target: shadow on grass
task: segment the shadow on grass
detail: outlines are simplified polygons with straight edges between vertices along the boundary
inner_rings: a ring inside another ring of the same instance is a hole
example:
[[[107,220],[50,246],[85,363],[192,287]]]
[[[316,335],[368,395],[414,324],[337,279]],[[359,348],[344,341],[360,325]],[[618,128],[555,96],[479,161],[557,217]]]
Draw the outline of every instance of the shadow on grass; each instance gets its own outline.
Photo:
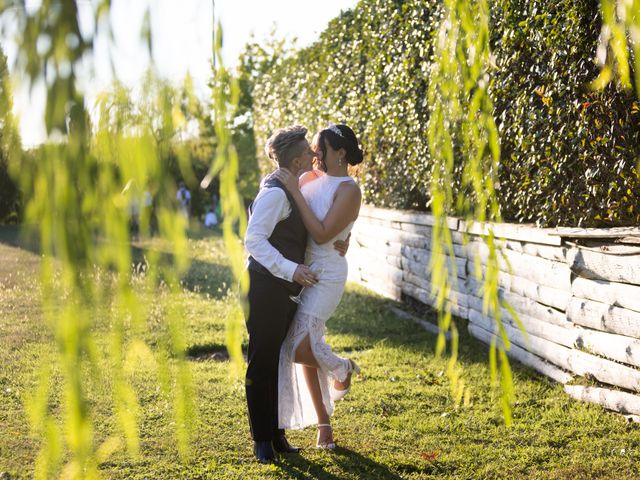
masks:
[[[186,351],[187,360],[199,362],[209,361],[224,362],[229,361],[230,357],[226,345],[215,343],[206,343],[202,344],[195,344],[188,347]],[[246,361],[247,355],[247,345],[242,345],[242,353]]]
[[[190,262],[188,270],[181,280],[181,285],[186,290],[208,296],[214,299],[220,299],[226,297],[229,289],[234,287],[234,283],[232,272],[229,266],[218,263],[192,259]],[[138,271],[146,262],[145,258],[148,254],[149,250],[138,246],[132,245],[132,267],[134,271]],[[175,257],[172,253],[160,252],[159,259],[160,264],[167,265],[171,265],[175,264]]]
[[[362,478],[398,480],[402,478],[398,475],[389,469],[386,465],[379,463],[352,450],[338,446],[336,450],[332,452],[328,452],[327,455],[331,455],[333,461],[333,465],[337,465],[344,471],[358,471]],[[324,469],[322,465],[308,460],[302,456],[297,455],[282,456],[278,466],[293,478],[306,479],[338,480],[342,477],[331,473]]]
[[[0,225],[0,243],[9,246],[23,249],[36,254],[40,254],[40,249],[38,237],[33,232],[18,225]]]
[[[355,287],[346,292],[338,309],[327,323],[328,333],[345,335],[354,339],[352,345],[341,345],[340,352],[356,352],[372,348],[383,342],[390,346],[413,350],[428,356],[435,354],[436,336],[426,331],[411,321],[399,318],[389,311],[389,306],[407,306],[378,296],[360,287]],[[234,288],[232,272],[228,266],[223,264],[194,259],[182,280],[182,288],[216,299],[226,298],[229,289]],[[466,321],[459,318],[455,320],[460,335],[459,362],[463,365],[479,364],[488,365],[488,347],[468,334]],[[38,254],[40,253],[37,237],[19,225],[0,226],[0,243],[19,248]],[[223,345],[193,345],[193,352],[187,354],[194,359],[209,358],[214,360],[228,356]],[[135,245],[131,245],[133,270],[139,269],[145,261],[145,256],[150,249]],[[191,229],[188,237],[193,240],[202,240],[221,237],[219,230]],[[421,318],[436,323],[437,319],[435,312],[427,308],[419,313]],[[175,262],[172,253],[160,252],[161,262],[170,265]],[[517,369],[523,372],[531,372],[528,368],[512,362]]]
[[[228,294],[227,290],[234,287],[232,271],[227,265],[201,260],[193,259],[182,281],[182,286],[187,290],[205,295],[215,299],[223,298]],[[37,236],[29,229],[14,225],[0,226],[0,243],[12,247],[21,249],[37,255],[42,254]],[[141,270],[151,249],[132,244],[131,247],[132,271],[136,272]],[[212,237],[219,237],[219,233],[212,231],[193,230],[189,232],[189,238],[196,240],[201,240]],[[159,257],[160,264],[172,265],[176,262],[172,253],[160,252]]]
[[[341,335],[340,344],[331,346],[338,355],[352,355],[384,345],[390,347],[406,350],[428,357],[434,356],[437,336],[412,321],[398,317],[388,309],[392,306],[407,306],[369,292],[361,287],[351,287],[345,293],[337,310],[327,323],[327,332],[331,335]],[[193,291],[206,292],[215,298],[219,298],[223,292],[216,292],[216,279],[227,279],[232,275],[226,267],[205,262],[194,262],[185,279],[185,286]],[[459,334],[459,342],[458,361],[461,366],[488,365],[489,359],[488,346],[468,334],[466,319],[454,318]],[[187,351],[188,358],[193,361],[227,361],[229,357],[225,344],[192,344]],[[530,378],[540,378],[532,370],[512,360],[513,369]],[[426,310],[418,317],[437,324],[437,314],[432,310]],[[203,267],[208,269],[208,278],[204,278],[200,271]],[[246,345],[243,345],[243,352],[246,358]]]
[[[412,321],[397,316],[388,309],[392,306],[407,309],[409,305],[381,297],[358,286],[351,286],[345,293],[337,310],[327,323],[328,334],[344,335],[349,343],[340,345],[339,352],[356,352],[371,349],[381,344],[422,354],[431,357],[435,354],[437,335],[427,331]],[[487,366],[489,362],[489,346],[476,339],[467,332],[468,321],[454,316],[454,321],[459,334],[458,362],[462,367],[476,365]],[[532,370],[510,358],[513,369],[531,378],[541,378]],[[437,312],[427,307],[419,314],[415,314],[418,318],[437,324]],[[445,358],[450,354],[450,342],[447,342],[447,348],[444,354]]]

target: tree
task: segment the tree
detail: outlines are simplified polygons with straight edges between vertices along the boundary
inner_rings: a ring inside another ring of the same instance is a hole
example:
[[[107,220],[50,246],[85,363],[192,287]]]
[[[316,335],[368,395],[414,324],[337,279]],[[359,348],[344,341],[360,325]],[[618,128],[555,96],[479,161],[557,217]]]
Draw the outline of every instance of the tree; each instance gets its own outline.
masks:
[[[198,187],[199,181],[206,174],[215,146],[215,139],[211,120],[207,109],[194,93],[192,79],[188,74],[181,86],[177,86],[160,77],[151,69],[146,72],[141,85],[141,95],[136,99],[132,90],[116,79],[109,90],[102,93],[99,99],[99,121],[103,129],[119,131],[128,136],[140,135],[141,130],[146,130],[150,135],[161,166],[173,181],[167,184],[150,186],[154,196],[174,197],[175,186],[181,181],[185,181],[192,193],[192,213],[197,216],[204,213],[206,206],[210,204],[210,194]]]
[[[239,183],[238,188],[246,202],[255,197],[259,186],[260,174],[254,128],[253,107],[254,89],[261,76],[270,71],[286,54],[285,40],[276,38],[274,30],[264,44],[259,44],[254,41],[247,43],[239,58],[239,64],[236,69],[235,75],[238,81],[240,91],[239,102],[235,115],[233,126],[233,141],[237,149],[239,160]]]
[[[6,56],[0,47],[0,223],[16,223],[19,217],[20,197],[18,187],[12,175],[19,166],[21,154],[21,143],[16,123],[12,113],[12,97]]]
[[[94,59],[96,37],[111,39],[109,0],[99,0],[85,5],[93,16],[89,29],[80,29],[79,0],[46,1],[36,9],[28,8],[25,0],[0,0],[0,26],[15,26],[17,53],[16,67],[29,86],[40,83],[46,87],[45,131],[50,138],[56,138],[56,143],[45,143],[36,153],[32,168],[20,168],[21,187],[24,194],[26,223],[33,228],[31,234],[38,237],[42,255],[42,312],[54,346],[51,357],[42,357],[40,385],[28,399],[32,432],[41,438],[34,477],[99,478],[98,463],[123,446],[134,457],[141,453],[138,429],[139,400],[124,367],[126,357],[141,349],[157,361],[162,393],[171,405],[176,444],[181,455],[186,457],[195,414],[194,395],[186,355],[186,343],[181,325],[183,318],[175,309],[164,310],[165,336],[158,345],[148,345],[143,335],[150,306],[139,303],[133,289],[131,235],[129,225],[132,191],[123,180],[130,179],[139,189],[151,183],[165,188],[172,180],[164,152],[171,146],[171,132],[186,125],[173,91],[161,84],[159,97],[150,102],[151,123],[138,122],[135,105],[122,92],[121,110],[104,109],[93,132],[78,77]],[[233,225],[242,233],[247,222],[236,187],[237,166],[228,134],[227,107],[233,108],[235,98],[228,98],[229,75],[225,71],[219,84],[225,91],[214,91],[218,148],[212,174],[221,174],[221,191],[225,214],[223,233],[233,271],[244,293],[249,289],[241,245]],[[166,239],[169,252],[145,251],[144,286],[150,294],[171,295],[180,291],[180,280],[189,265],[185,219],[167,202],[156,207],[159,235]],[[89,400],[92,378],[111,383],[116,431],[100,446],[93,435],[93,406]],[[240,315],[230,316],[229,351],[238,364],[242,360],[239,335]],[[104,333],[96,323],[104,318],[97,312],[105,298],[114,303],[109,311],[107,349],[95,348]],[[151,46],[148,11],[142,38]],[[50,398],[60,398],[61,417],[51,407]],[[219,59],[222,39],[218,37],[213,49]],[[95,271],[107,272],[113,281],[107,281]],[[14,142],[3,136],[3,143],[15,146]]]

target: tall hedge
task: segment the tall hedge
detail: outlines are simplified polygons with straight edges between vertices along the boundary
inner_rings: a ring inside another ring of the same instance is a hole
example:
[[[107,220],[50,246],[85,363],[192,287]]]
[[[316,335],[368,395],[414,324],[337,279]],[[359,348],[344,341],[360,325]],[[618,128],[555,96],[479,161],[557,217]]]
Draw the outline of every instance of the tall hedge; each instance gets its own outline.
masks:
[[[591,0],[497,0],[492,3],[492,46],[496,67],[489,71],[495,114],[501,137],[502,158],[499,176],[498,196],[505,221],[532,222],[542,225],[606,226],[639,224],[640,177],[637,164],[640,157],[640,106],[633,95],[612,85],[602,92],[592,92],[586,85],[597,76],[596,52],[601,23],[598,2]],[[428,185],[433,162],[427,145],[426,130],[429,112],[426,95],[433,49],[433,37],[443,16],[439,0],[363,0],[355,7],[331,21],[316,43],[283,59],[272,70],[258,79],[254,94],[255,129],[259,153],[273,128],[293,123],[303,123],[313,130],[332,122],[348,122],[360,136],[366,154],[365,163],[359,174],[367,202],[380,206],[427,210],[429,205]]]

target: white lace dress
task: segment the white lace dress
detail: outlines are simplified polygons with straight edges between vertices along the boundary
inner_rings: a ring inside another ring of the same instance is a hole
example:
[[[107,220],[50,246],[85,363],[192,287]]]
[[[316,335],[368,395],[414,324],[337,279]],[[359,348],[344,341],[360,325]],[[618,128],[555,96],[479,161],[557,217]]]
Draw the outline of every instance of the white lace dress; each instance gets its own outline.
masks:
[[[333,239],[319,246],[310,237],[307,246],[305,263],[318,273],[319,282],[311,288],[303,289],[301,296],[302,301],[281,348],[279,365],[278,388],[279,427],[286,429],[299,429],[319,423],[305,379],[302,366],[294,362],[296,349],[304,338],[309,335],[311,348],[319,365],[318,376],[324,404],[328,414],[332,414],[334,406],[330,393],[330,384],[333,380],[344,381],[348,373],[349,361],[334,354],[324,338],[326,321],[331,316],[341,300],[348,273],[347,261],[333,247],[334,240],[345,240],[353,227],[353,221]],[[311,209],[319,220],[323,220],[332,205],[336,190],[342,182],[354,181],[350,176],[336,177],[326,175],[302,186],[302,193]]]

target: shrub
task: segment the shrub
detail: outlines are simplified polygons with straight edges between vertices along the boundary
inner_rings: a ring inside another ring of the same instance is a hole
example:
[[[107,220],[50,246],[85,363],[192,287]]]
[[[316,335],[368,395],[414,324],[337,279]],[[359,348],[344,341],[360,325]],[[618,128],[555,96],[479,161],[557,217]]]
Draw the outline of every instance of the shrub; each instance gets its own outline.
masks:
[[[640,197],[640,187],[637,164],[640,148],[640,127],[637,103],[632,94],[619,91],[612,85],[602,92],[592,92],[585,86],[599,74],[595,56],[601,24],[597,2],[582,0],[512,2],[504,0],[497,3],[504,9],[495,11],[495,48],[499,67],[495,75],[493,96],[496,100],[496,117],[500,124],[502,143],[501,200],[504,217],[519,221],[537,221],[543,224],[598,225],[637,224],[640,219],[637,202]]]
[[[591,92],[586,85],[598,75],[595,57],[601,23],[598,2],[583,0],[497,0],[492,3],[492,42],[496,68],[490,72],[495,113],[501,136],[502,156],[497,194],[505,221],[534,222],[540,225],[612,226],[637,224],[640,220],[636,198],[640,198],[638,163],[640,143],[639,105],[632,95],[613,85],[600,92]],[[426,210],[429,204],[428,184],[433,163],[427,144],[426,127],[430,110],[426,98],[433,47],[433,36],[442,17],[440,2],[433,0],[362,0],[355,9],[344,12],[330,23],[317,42],[286,57],[258,79],[254,94],[254,127],[260,156],[263,143],[275,127],[299,122],[314,130],[334,121],[348,123],[359,134],[366,155],[365,166],[359,174],[367,202],[380,206]]]

